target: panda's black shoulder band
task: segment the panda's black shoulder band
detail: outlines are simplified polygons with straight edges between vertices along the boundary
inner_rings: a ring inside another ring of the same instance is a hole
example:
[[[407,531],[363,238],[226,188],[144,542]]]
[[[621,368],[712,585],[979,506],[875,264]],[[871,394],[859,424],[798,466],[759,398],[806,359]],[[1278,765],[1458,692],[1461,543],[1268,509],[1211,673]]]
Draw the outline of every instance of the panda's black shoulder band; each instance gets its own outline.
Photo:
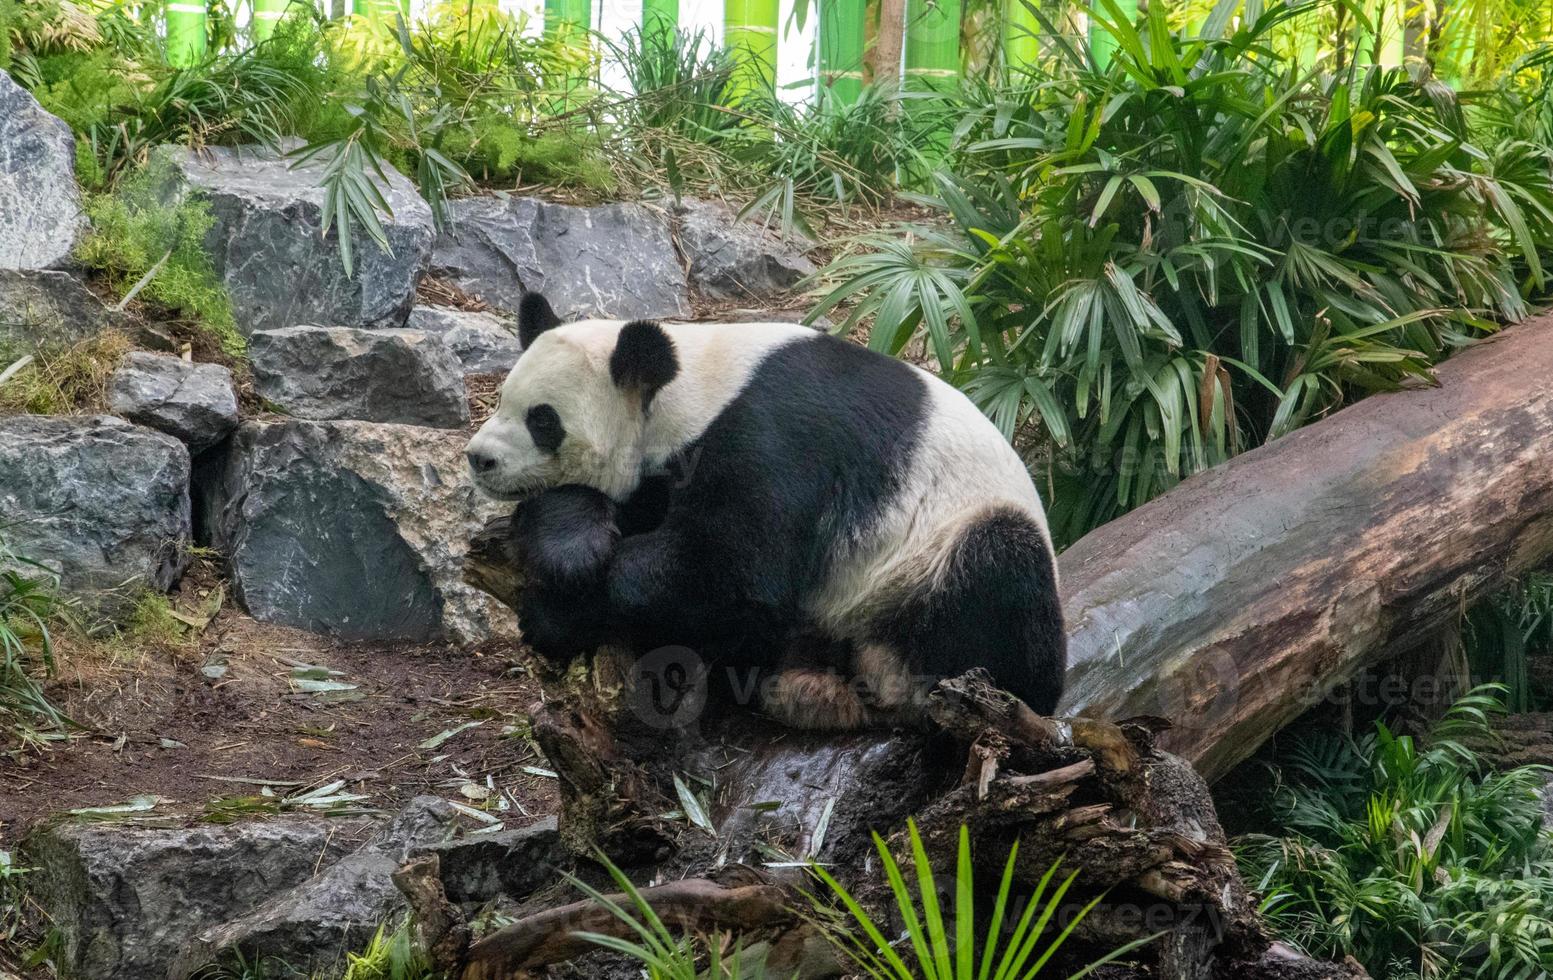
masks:
[[[611,378],[618,388],[639,393],[645,408],[659,389],[677,377],[679,369],[678,359],[673,342],[661,325],[653,321],[637,320],[628,323],[621,328],[610,362]]]

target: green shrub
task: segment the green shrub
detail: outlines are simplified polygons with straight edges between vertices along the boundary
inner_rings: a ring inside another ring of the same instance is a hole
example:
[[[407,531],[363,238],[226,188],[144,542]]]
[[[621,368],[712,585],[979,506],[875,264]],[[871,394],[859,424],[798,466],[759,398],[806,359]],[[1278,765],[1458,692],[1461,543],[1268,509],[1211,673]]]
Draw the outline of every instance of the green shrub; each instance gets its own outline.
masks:
[[[145,280],[137,296],[175,311],[210,331],[229,355],[241,356],[246,346],[235,326],[230,300],[213,267],[204,240],[214,222],[207,203],[194,195],[172,204],[168,199],[176,179],[167,166],[154,164],[123,178],[110,190],[93,196],[85,206],[93,227],[76,249],[76,258],[87,267],[103,272],[115,289],[124,294]]]
[[[960,828],[954,883],[954,904],[946,919],[931,864],[914,823],[908,823],[914,885],[907,880],[885,841],[875,833],[874,841],[896,909],[905,925],[905,935],[892,938],[826,869],[816,865],[811,869],[841,910],[817,896],[807,896],[813,905],[810,915],[839,954],[863,976],[879,980],[1037,980],[1059,974],[1053,960],[1080,923],[1102,898],[1098,896],[1054,926],[1076,872],[1057,882],[1058,864],[1053,864],[1029,896],[1016,895],[1013,883],[1018,844],[1010,850],[988,919],[976,917],[974,894],[976,883],[967,828]],[[747,953],[735,942],[730,953],[717,936],[703,942],[671,931],[628,877],[603,855],[597,855],[628,902],[621,904],[572,876],[568,880],[627,927],[635,939],[583,932],[577,936],[639,962],[653,980],[760,980],[768,975],[760,953]],[[1153,941],[1154,936],[1115,949],[1067,976],[1074,980]]]
[[[1379,980],[1530,977],[1553,971],[1553,922],[1545,912],[1553,903],[1553,839],[1543,827],[1541,788],[1547,775],[1539,766],[1493,773],[1469,746],[1492,738],[1489,716],[1503,711],[1499,688],[1485,686],[1461,699],[1421,745],[1378,724],[1374,733],[1362,738],[1318,737],[1296,745],[1272,805],[1283,830],[1276,836],[1251,835],[1235,842],[1243,870],[1264,895],[1263,915],[1279,935],[1315,955],[1355,957]]]
[[[842,257],[829,271],[840,282],[816,312],[855,299],[846,327],[873,316],[872,347],[896,353],[921,336],[944,374],[964,388],[1010,438],[1020,433],[1048,450],[1052,529],[1061,545],[1167,489],[1184,477],[1316,419],[1364,393],[1428,379],[1430,365],[1456,347],[1528,312],[1522,290],[1542,292],[1546,280],[1539,253],[1553,234],[1553,188],[1548,145],[1492,134],[1479,146],[1449,89],[1385,69],[1309,75],[1263,55],[1261,44],[1295,13],[1279,4],[1220,39],[1186,39],[1165,29],[1163,5],[1152,5],[1141,33],[1106,4],[1096,15],[1118,44],[1109,68],[1097,71],[1084,51],[1059,46],[1058,56],[1002,89],[967,88],[950,174],[939,175],[934,202],[948,224],[900,228],[866,239],[867,252]]]
[[[1052,864],[1029,896],[1016,895],[1013,884],[1019,845],[1010,848],[984,932],[979,935],[974,896],[976,884],[968,829],[960,827],[954,879],[954,903],[947,918],[938,898],[939,887],[915,823],[908,822],[915,890],[881,837],[874,835],[875,846],[909,941],[909,949],[896,950],[897,945],[845,889],[821,866],[813,869],[851,918],[844,928],[828,927],[825,934],[842,954],[871,980],[916,980],[919,976],[944,980],[1033,980],[1058,974],[1053,960],[1073,933],[1104,896],[1095,897],[1062,921],[1056,918],[1078,873],[1071,872],[1057,884],[1060,861]],[[1151,942],[1155,936],[1121,946],[1068,975],[1070,980],[1084,975]],[[1017,920],[1005,921],[1008,914],[1017,915]],[[1060,921],[1060,932],[1052,929]]]
[[[56,591],[57,576],[36,560],[12,553],[0,539],[0,735],[10,748],[34,748],[63,737],[70,721],[48,700],[35,674],[52,674],[55,668],[53,637],[49,628],[62,607]],[[0,868],[0,879],[4,879],[9,868]]]
[[[379,927],[365,949],[359,953],[347,953],[347,966],[340,980],[437,980],[442,975],[435,971],[424,953],[416,949],[412,941],[410,925],[405,922],[391,930],[384,926]]]
[[[622,93],[621,117],[631,130],[670,132],[689,139],[712,143],[739,124],[739,117],[725,110],[732,98],[730,84],[735,68],[735,59],[704,30],[643,31],[630,30],[611,48],[628,81],[628,93]]]
[[[1530,660],[1553,655],[1553,572],[1534,572],[1470,608],[1462,622],[1462,637],[1466,658],[1474,676],[1504,683],[1508,710],[1517,713],[1545,710],[1546,691],[1535,690],[1530,674]]]

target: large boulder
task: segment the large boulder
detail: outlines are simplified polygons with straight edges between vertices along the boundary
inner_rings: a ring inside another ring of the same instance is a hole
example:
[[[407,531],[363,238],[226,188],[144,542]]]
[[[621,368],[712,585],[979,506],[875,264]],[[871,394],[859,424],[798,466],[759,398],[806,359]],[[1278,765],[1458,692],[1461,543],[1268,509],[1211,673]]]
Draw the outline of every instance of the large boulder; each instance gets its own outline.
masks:
[[[738,220],[734,211],[719,202],[686,200],[679,210],[678,241],[688,266],[688,283],[710,298],[733,302],[760,302],[782,296],[817,269],[801,252],[758,223]]]
[[[0,348],[16,348],[27,352],[43,344],[73,344],[114,325],[116,318],[100,299],[79,280],[66,272],[45,270],[0,270]]]
[[[255,147],[189,149],[164,146],[160,151],[180,175],[184,192],[197,192],[208,199],[216,222],[206,240],[216,268],[230,294],[239,329],[245,333],[309,323],[375,327],[401,327],[413,302],[416,286],[427,265],[434,236],[432,213],[409,180],[385,164],[387,179],[378,185],[393,214],[382,218],[391,249],[385,251],[358,229],[353,238],[354,276],[347,276],[339,250],[339,225],[321,235],[324,162],[315,160],[299,167],[269,150]]]
[[[462,563],[471,535],[502,508],[478,497],[468,478],[462,454],[468,434],[454,431],[359,421],[319,422],[287,420],[243,423],[232,438],[225,466],[209,491],[208,511],[214,543],[227,557],[238,598],[254,618],[355,639],[453,640],[470,643],[516,631],[512,614],[462,581]]]
[[[405,911],[405,902],[391,881],[391,874],[421,847],[447,839],[456,832],[456,810],[445,801],[432,797],[417,797],[385,828],[360,848],[308,880],[274,890],[252,910],[202,929],[187,929],[182,951],[162,977],[184,978],[216,968],[223,959],[238,954],[247,962],[282,962],[302,976],[312,976],[338,965],[348,952],[362,950],[380,925]]]
[[[190,527],[190,458],[187,448],[176,438],[108,416],[82,417],[17,416],[0,420],[0,515],[4,515],[3,542],[12,554],[41,562],[59,573],[63,589],[111,613],[141,588],[168,589],[186,566]]]
[[[591,208],[556,204],[528,197],[480,196],[452,202],[452,228],[438,239],[432,263],[435,272],[491,304],[514,312],[524,291],[543,292],[562,318],[683,318],[690,315],[685,276],[673,243],[669,219],[661,212],[636,204],[616,203]]]
[[[81,196],[75,175],[75,141],[67,124],[46,112],[32,96],[0,69],[0,269],[40,269],[65,263],[86,221],[81,205]]]
[[[65,823],[35,832],[22,842],[19,863],[34,869],[28,876],[29,895],[46,913],[59,938],[60,973],[69,977],[126,980],[165,980],[170,965],[190,936],[249,912],[274,895],[306,882],[318,867],[343,856],[353,835],[340,825],[320,820],[285,819],[225,826],[170,829]]]
[[[408,324],[410,328],[440,337],[459,359],[466,374],[505,374],[515,365],[522,351],[514,326],[508,321],[491,312],[469,312],[443,307],[417,306],[411,312]]]
[[[250,338],[249,353],[258,394],[291,416],[316,420],[352,419],[444,428],[464,428],[470,421],[462,364],[441,337],[410,329],[372,330],[304,325],[256,332]]]
[[[219,364],[187,362],[178,357],[133,350],[111,376],[108,393],[110,409],[130,421],[171,435],[184,442],[192,453],[198,453],[218,443],[239,423],[238,406],[231,371]]]
[[[213,967],[240,956],[246,961],[283,962],[303,976],[326,974],[351,952],[363,948],[381,924],[402,917],[408,906],[390,878],[411,857],[430,851],[439,854],[445,890],[452,901],[467,905],[523,898],[556,880],[556,864],[570,864],[552,818],[526,828],[465,835],[455,808],[437,797],[417,797],[377,836],[312,879],[276,893],[252,911],[212,927],[192,930],[183,951],[164,976],[177,980],[208,973]]]
[[[520,900],[557,881],[559,870],[567,869],[574,863],[558,832],[558,818],[551,816],[525,826],[438,842],[422,850],[438,856],[440,878],[449,901],[466,906],[482,906],[492,902]]]

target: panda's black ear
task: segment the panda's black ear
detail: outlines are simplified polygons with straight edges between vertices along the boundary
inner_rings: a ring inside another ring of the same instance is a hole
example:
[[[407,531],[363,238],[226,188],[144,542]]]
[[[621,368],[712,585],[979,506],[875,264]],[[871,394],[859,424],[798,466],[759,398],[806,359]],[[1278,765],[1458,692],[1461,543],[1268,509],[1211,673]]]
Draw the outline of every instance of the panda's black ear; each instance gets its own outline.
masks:
[[[518,333],[521,346],[526,350],[539,335],[548,330],[561,325],[563,321],[556,314],[547,300],[540,292],[524,292],[518,306]]]
[[[618,388],[638,394],[645,409],[659,390],[678,375],[679,365],[673,342],[660,324],[651,321],[639,320],[630,322],[621,328],[610,362],[611,377]]]

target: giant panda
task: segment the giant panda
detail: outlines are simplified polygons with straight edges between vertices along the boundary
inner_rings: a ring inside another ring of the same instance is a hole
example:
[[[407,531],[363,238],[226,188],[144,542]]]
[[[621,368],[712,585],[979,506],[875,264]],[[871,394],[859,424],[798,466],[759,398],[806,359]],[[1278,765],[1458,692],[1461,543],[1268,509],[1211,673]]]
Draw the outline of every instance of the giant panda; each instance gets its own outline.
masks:
[[[525,639],[542,655],[565,658],[610,641],[643,651],[670,644],[738,654],[771,670],[759,693],[764,711],[796,727],[844,729],[901,721],[919,712],[930,681],[980,667],[1039,713],[1050,714],[1062,691],[1067,651],[1053,553],[1040,496],[1023,462],[988,419],[958,390],[917,367],[799,325],[629,322],[599,319],[562,323],[542,296],[529,293],[519,304],[519,332],[524,351],[501,388],[499,405],[466,446],[471,478],[484,494],[519,505],[515,546],[545,570],[519,612]]]

